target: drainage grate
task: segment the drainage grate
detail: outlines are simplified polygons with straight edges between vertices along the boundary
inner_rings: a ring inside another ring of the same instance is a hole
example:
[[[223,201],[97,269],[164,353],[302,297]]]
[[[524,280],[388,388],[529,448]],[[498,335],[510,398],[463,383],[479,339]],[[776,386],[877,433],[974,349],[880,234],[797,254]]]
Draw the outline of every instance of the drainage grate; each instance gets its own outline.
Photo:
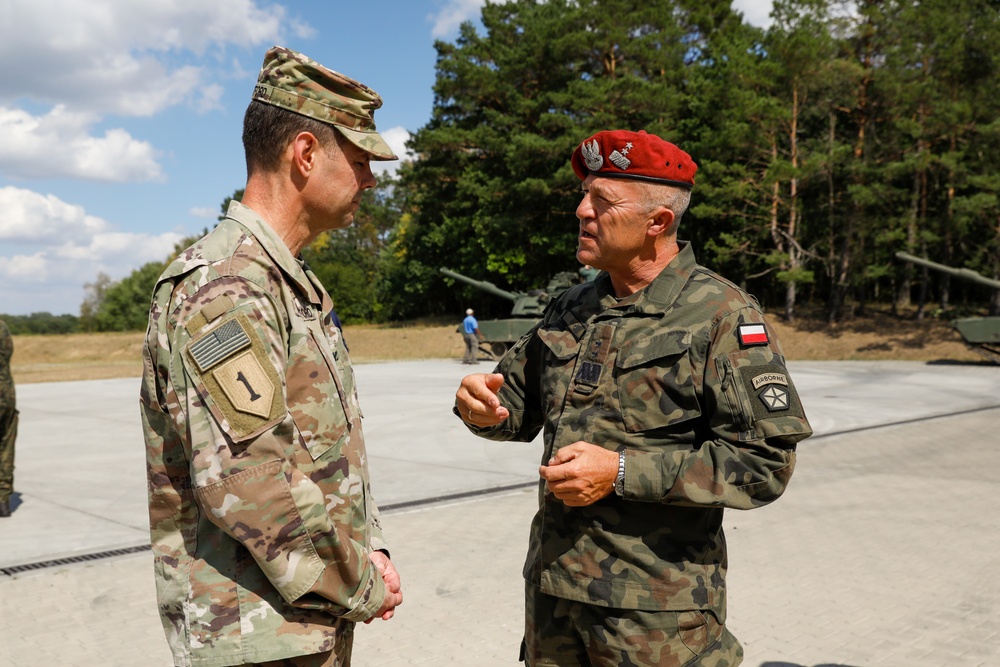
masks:
[[[151,546],[147,544],[138,546],[111,550],[38,562],[15,566],[0,568],[0,574],[11,576],[15,574],[52,567],[96,560],[115,556],[139,553],[150,550]]]

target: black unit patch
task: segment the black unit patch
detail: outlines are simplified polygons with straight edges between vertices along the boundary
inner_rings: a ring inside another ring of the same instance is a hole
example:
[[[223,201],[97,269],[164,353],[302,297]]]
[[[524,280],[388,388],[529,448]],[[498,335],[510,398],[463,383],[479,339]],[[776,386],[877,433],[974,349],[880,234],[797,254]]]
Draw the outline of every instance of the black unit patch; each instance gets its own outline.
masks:
[[[790,409],[790,396],[787,388],[776,384],[769,384],[761,391],[757,395],[769,412],[784,411]]]
[[[602,371],[602,366],[598,364],[590,362],[581,362],[576,378],[577,382],[593,385],[597,385]]]

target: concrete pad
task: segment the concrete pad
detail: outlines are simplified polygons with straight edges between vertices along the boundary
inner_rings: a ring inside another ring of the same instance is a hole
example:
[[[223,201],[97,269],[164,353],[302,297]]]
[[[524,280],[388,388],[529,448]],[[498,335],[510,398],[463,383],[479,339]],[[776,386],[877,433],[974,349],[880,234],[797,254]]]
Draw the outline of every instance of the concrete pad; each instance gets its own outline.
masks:
[[[130,379],[18,385],[20,420],[15,473],[15,510],[12,517],[0,520],[0,568],[148,543],[144,449],[138,407],[138,379]],[[491,365],[465,366],[455,360],[356,365],[355,369],[361,402],[375,498],[384,507],[452,494],[535,482],[541,452],[538,444],[492,442],[473,437],[450,411],[458,384],[469,371],[489,372]],[[1000,367],[983,365],[935,365],[916,362],[794,362],[789,366],[815,432],[821,435],[884,424],[1000,405]]]

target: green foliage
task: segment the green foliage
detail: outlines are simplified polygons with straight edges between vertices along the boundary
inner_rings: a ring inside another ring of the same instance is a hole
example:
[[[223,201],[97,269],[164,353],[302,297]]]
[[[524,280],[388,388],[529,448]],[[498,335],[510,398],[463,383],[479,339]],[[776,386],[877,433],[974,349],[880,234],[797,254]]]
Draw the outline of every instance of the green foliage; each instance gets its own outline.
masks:
[[[0,319],[6,323],[8,328],[13,335],[40,334],[63,334],[76,333],[80,330],[79,325],[79,320],[76,316],[68,314],[54,315],[48,312],[38,312],[27,315],[12,315],[0,314]]]
[[[137,269],[125,278],[108,286],[103,294],[103,298],[93,320],[97,331],[133,331],[144,330],[147,324],[149,303],[153,288],[157,279],[165,267],[163,262],[150,262]]]
[[[580,141],[600,129],[644,129],[675,142],[694,156],[699,168],[691,207],[680,224],[680,238],[692,241],[700,261],[793,316],[797,282],[810,287],[797,293],[825,301],[831,320],[876,296],[900,301],[929,292],[946,312],[948,300],[981,299],[983,293],[958,282],[931,277],[926,290],[916,289],[923,275],[893,259],[897,249],[1000,277],[1000,49],[1000,17],[996,0],[775,0],[772,26],[766,31],[744,24],[728,0],[513,0],[483,6],[480,31],[467,22],[454,43],[438,42],[434,108],[429,122],[412,135],[410,147],[419,158],[366,197],[352,228],[323,235],[302,254],[332,294],[339,313],[348,321],[396,319],[459,312],[473,295],[483,317],[506,315],[510,304],[445,281],[437,269],[445,266],[508,289],[525,290],[544,285],[556,271],[574,270],[579,186],[568,159]],[[96,327],[104,300],[143,291],[98,277],[80,314],[83,326]],[[111,321],[127,320],[123,304]]]
[[[176,244],[169,257],[161,262],[149,262],[119,281],[114,281],[106,274],[100,273],[94,282],[85,284],[86,298],[81,306],[80,329],[84,331],[138,331],[146,329],[150,299],[157,280],[169,263],[183,250],[199,239],[199,234],[182,239]]]
[[[383,296],[378,292],[384,270],[382,257],[391,231],[402,217],[400,191],[397,181],[391,177],[381,177],[377,186],[365,193],[352,225],[348,228],[323,233],[302,252],[302,257],[330,293],[338,316],[346,323],[377,321],[384,317]]]
[[[628,0],[538,2],[521,0],[482,8],[483,36],[466,23],[455,44],[437,42],[438,58],[435,106],[431,122],[412,137],[412,147],[421,157],[401,180],[413,218],[392,239],[391,269],[385,288],[393,293],[422,294],[427,298],[393,301],[392,316],[403,317],[457,309],[456,290],[445,287],[437,268],[444,266],[517,290],[544,285],[555,271],[578,269],[575,256],[577,223],[574,214],[580,190],[567,159],[582,139],[595,131],[610,127],[641,128],[675,138],[685,96],[685,60],[691,50],[683,8],[677,3]]]

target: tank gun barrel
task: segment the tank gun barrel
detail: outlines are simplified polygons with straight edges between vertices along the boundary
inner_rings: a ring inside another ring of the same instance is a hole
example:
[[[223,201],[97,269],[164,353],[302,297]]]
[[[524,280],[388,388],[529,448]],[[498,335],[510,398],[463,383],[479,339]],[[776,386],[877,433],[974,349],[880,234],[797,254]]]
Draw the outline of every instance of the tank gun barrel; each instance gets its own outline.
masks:
[[[442,274],[466,283],[486,292],[513,302],[517,301],[521,295],[501,289],[489,281],[482,281],[474,279],[446,268],[440,268],[439,270]]]
[[[899,259],[912,263],[962,279],[984,285],[996,290],[1000,290],[1000,280],[995,280],[982,275],[968,268],[959,268],[951,267],[918,257],[902,251],[899,251],[894,254]]]

